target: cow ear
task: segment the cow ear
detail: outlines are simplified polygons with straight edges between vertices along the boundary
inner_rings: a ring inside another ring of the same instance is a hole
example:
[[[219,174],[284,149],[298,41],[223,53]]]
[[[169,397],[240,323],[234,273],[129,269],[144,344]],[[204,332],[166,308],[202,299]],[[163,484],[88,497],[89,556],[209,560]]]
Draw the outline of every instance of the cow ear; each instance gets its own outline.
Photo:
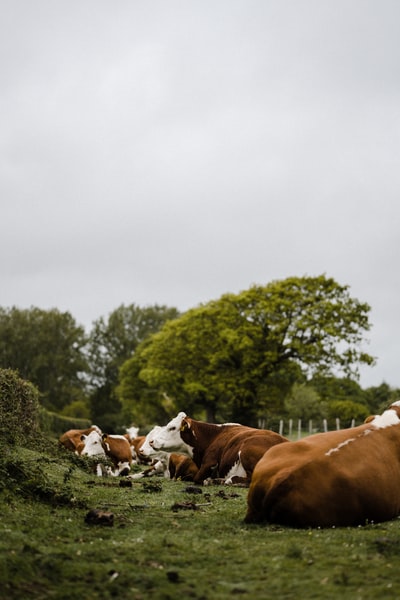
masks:
[[[185,419],[183,419],[181,423],[180,430],[182,432],[188,429],[189,428],[189,424],[187,420]]]
[[[102,436],[102,440],[105,440],[107,438],[107,434],[105,433],[103,433]]]

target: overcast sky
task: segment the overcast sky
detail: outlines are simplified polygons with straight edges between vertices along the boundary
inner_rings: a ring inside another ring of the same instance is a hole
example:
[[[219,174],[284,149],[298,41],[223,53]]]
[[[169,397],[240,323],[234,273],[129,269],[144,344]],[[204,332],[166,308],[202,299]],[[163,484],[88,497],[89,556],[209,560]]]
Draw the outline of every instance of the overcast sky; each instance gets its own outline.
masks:
[[[350,295],[371,306],[371,327],[364,350],[377,357],[377,366],[363,369],[360,382],[363,387],[385,383],[400,388],[399,352],[400,238],[400,2],[396,0],[2,0],[0,27],[0,307],[57,309],[68,312],[89,330],[93,321],[123,305],[163,304],[184,310],[232,292],[286,277],[324,274],[350,287]]]

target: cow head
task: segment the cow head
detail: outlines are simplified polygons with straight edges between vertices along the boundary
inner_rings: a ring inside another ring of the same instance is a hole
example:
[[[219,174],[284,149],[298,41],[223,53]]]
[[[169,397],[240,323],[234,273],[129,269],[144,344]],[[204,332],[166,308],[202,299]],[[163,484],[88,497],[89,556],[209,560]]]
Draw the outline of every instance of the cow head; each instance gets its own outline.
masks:
[[[102,435],[96,431],[92,431],[89,435],[82,435],[80,440],[84,443],[84,447],[80,455],[92,456],[101,455],[105,455],[105,453],[102,444]]]
[[[180,452],[192,457],[193,453],[193,448],[182,439],[182,434],[190,425],[189,419],[187,417],[186,413],[181,412],[165,426],[160,428],[153,436],[149,443],[153,450],[157,451],[161,450],[165,452]]]
[[[146,436],[143,442],[139,447],[137,451],[139,458],[149,457],[154,456],[158,456],[161,451],[155,450],[152,445],[154,439],[163,428],[159,426],[155,426]],[[163,451],[162,454],[166,454]]]

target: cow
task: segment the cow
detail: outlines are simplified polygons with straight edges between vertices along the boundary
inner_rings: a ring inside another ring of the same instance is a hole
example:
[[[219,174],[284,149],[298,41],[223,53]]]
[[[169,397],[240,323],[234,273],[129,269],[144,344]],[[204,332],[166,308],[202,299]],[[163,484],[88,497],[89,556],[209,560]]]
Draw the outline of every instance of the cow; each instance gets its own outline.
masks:
[[[145,470],[132,476],[133,479],[139,479],[145,477],[149,477],[154,475],[161,474],[166,478],[185,481],[193,481],[198,469],[195,463],[190,457],[183,454],[174,453],[170,453],[162,451],[155,451],[150,443],[154,437],[162,428],[156,425],[147,435],[144,441],[138,449],[138,456],[140,460],[152,460],[152,466]]]
[[[139,449],[147,437],[143,435],[138,436],[139,428],[135,427],[131,427],[126,429],[126,433],[122,435],[128,440],[131,448],[132,458],[133,464],[149,464],[153,461],[143,456],[139,456]]]
[[[316,527],[355,526],[390,520],[400,514],[400,401],[396,401],[380,415],[359,426],[343,430],[311,435],[301,440],[273,447],[261,458],[254,470],[248,494],[246,523],[273,523],[296,527]]]
[[[158,459],[153,461],[152,466],[142,471],[131,476],[132,479],[136,479],[147,478],[155,475],[162,474],[166,479],[185,481],[193,481],[198,471],[197,466],[191,458],[183,454],[175,453],[161,453]]]
[[[139,429],[140,428],[133,426],[130,427],[126,429],[125,438],[126,436],[128,440],[132,440],[138,437],[139,433]]]
[[[88,436],[82,435],[83,448],[80,453],[84,456],[105,456],[109,457],[115,468],[107,472],[112,475],[125,475],[129,474],[132,461],[132,456],[131,447],[127,439],[122,435],[112,435],[104,434],[100,435],[97,431],[92,431]]]
[[[149,442],[153,450],[182,453],[192,458],[199,470],[194,478],[195,482],[201,484],[208,478],[222,478],[226,484],[238,481],[249,483],[253,469],[260,458],[273,445],[288,442],[287,438],[269,430],[261,430],[234,423],[214,424],[195,420],[187,416],[185,412],[181,412],[165,426],[160,428]]]
[[[96,431],[100,434],[102,433],[99,427],[93,425],[86,429],[72,429],[67,431],[60,436],[59,440],[59,444],[72,451],[76,453],[78,446],[81,446],[81,439],[82,435],[88,436],[92,431]]]

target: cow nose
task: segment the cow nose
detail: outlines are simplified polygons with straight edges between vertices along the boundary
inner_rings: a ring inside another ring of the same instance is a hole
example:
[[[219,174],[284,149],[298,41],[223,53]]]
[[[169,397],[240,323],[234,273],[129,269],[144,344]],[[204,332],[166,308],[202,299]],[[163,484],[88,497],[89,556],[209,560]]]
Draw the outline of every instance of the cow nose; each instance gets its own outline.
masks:
[[[154,440],[150,440],[149,443],[151,447],[155,447],[152,445],[154,444]]]

